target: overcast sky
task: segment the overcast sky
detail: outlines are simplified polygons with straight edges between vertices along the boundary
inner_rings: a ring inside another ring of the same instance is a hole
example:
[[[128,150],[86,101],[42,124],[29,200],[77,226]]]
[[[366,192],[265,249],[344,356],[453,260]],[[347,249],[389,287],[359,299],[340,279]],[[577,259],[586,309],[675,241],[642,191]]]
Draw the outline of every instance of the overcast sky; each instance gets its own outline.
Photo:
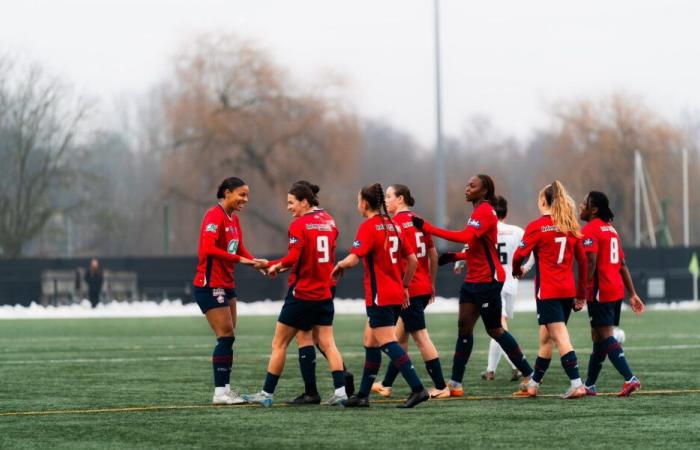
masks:
[[[202,32],[231,32],[256,40],[299,80],[316,80],[329,69],[344,76],[350,83],[348,94],[360,115],[384,119],[416,136],[422,143],[431,144],[434,132],[433,0],[0,0],[0,50],[39,62],[74,85],[82,93],[100,99],[102,113],[108,114],[117,98],[142,94],[167,74],[172,55],[183,41]],[[675,119],[685,110],[700,110],[700,1],[644,0],[531,1],[511,0],[441,0],[444,119],[446,133],[459,133],[471,115],[485,115],[506,132],[526,139],[534,127],[547,125],[547,109],[557,100],[601,96],[619,90],[640,96],[667,118]]]

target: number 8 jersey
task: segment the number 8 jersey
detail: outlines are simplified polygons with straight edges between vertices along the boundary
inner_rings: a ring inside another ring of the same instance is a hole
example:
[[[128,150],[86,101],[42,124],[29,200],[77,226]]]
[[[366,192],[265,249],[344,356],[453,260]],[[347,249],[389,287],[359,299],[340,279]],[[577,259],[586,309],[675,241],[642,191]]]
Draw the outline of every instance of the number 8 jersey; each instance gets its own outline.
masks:
[[[352,245],[351,253],[363,258],[364,272],[364,282],[366,306],[383,306],[400,305],[404,302],[403,274],[401,267],[401,259],[405,258],[414,253],[413,247],[405,238],[405,234],[391,224],[389,218],[378,214],[368,219],[360,225],[355,239]]]
[[[607,223],[596,217],[583,227],[583,246],[586,253],[597,253],[595,276],[593,280],[593,284],[588,286],[588,301],[598,301],[602,303],[612,302],[623,299],[625,294],[623,281],[620,272],[624,256],[620,239],[617,232],[611,223]]]
[[[270,262],[271,265],[277,262],[281,263],[283,267],[292,267],[288,280],[289,286],[293,289],[292,295],[300,300],[317,301],[328,300],[332,298],[331,289],[332,283],[331,274],[335,261],[336,240],[339,233],[332,217],[321,208],[310,212],[296,219],[290,224],[288,232],[289,242],[287,255],[282,260]]]

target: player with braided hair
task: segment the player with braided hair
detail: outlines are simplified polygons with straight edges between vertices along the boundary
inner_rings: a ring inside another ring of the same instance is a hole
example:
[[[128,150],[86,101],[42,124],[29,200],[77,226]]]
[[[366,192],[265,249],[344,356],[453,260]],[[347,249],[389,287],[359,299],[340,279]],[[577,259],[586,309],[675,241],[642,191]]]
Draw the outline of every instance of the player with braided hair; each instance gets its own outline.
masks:
[[[331,275],[336,281],[342,276],[345,270],[355,266],[363,259],[365,300],[368,319],[364,334],[364,343],[366,356],[361,384],[357,393],[342,403],[347,407],[367,407],[372,385],[381,365],[381,352],[385,353],[399,370],[411,387],[412,393],[400,407],[410,408],[429,399],[429,395],[418,376],[412,362],[407,354],[397,341],[395,327],[401,308],[409,305],[409,287],[417,266],[417,258],[407,239],[401,239],[402,231],[386,213],[386,208],[382,186],[377,183],[362,188],[358,195],[358,212],[367,219],[360,225],[350,253],[347,257],[337,263]],[[401,258],[406,260],[405,271],[402,275]]]

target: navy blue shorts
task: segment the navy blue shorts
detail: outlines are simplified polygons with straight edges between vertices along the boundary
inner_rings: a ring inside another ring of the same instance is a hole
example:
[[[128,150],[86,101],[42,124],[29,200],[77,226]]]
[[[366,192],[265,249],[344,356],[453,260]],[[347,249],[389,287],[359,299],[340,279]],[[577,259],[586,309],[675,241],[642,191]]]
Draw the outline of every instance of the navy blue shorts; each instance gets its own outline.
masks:
[[[401,305],[379,306],[373,305],[366,308],[367,314],[369,321],[370,328],[374,328],[390,326],[395,326],[399,317],[401,309]]]
[[[400,310],[400,316],[403,322],[404,328],[407,332],[410,332],[422,330],[426,328],[425,317],[424,311],[430,301],[431,295],[425,295],[421,296],[410,297],[410,304],[408,308]]]
[[[495,329],[501,327],[502,304],[501,299],[501,291],[504,284],[499,282],[483,283],[476,283],[464,282],[461,287],[459,304],[468,303],[476,305],[486,329]]]
[[[620,320],[622,300],[619,300],[605,303],[593,302],[586,303],[591,327],[614,326],[619,326]]]
[[[213,288],[193,286],[193,296],[203,314],[210,310],[219,307],[228,307],[231,299],[235,299],[237,295],[234,289]]]
[[[334,311],[333,299],[317,301],[319,300],[304,300],[294,297],[290,288],[284,303],[277,320],[281,323],[296,329],[305,331],[309,331],[315,326],[329,326],[333,325]]]
[[[556,299],[538,300],[536,301],[537,309],[537,316],[539,325],[544,325],[557,322],[562,322],[567,323],[574,305],[574,298],[567,298],[565,299]]]

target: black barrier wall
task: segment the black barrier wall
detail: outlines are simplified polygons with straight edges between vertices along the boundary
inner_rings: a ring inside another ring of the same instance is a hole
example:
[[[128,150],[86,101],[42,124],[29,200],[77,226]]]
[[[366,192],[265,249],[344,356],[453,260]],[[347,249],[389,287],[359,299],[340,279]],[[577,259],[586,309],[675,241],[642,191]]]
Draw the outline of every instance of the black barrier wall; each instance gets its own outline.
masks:
[[[130,257],[126,258],[100,258],[101,266],[107,273],[135,275],[136,292],[128,292],[116,285],[117,281],[110,282],[109,276],[105,276],[104,296],[127,299],[181,299],[185,302],[191,302],[191,285],[197,261],[195,257]],[[15,304],[28,305],[32,302],[52,303],[70,301],[70,295],[65,294],[77,268],[84,269],[89,265],[90,258],[60,259],[28,259],[0,260],[0,304]],[[700,247],[690,248],[643,249],[625,249],[625,254],[639,294],[648,302],[692,299],[692,277],[687,269],[693,252],[700,254]],[[236,288],[240,301],[252,301],[268,299],[284,299],[287,288],[285,275],[270,279],[247,267],[236,267]],[[344,277],[338,285],[337,294],[339,298],[363,298],[362,269],[358,267],[346,272]],[[449,265],[438,271],[437,294],[444,297],[456,297],[462,278],[453,274]],[[73,300],[82,296],[78,291],[73,296]]]

